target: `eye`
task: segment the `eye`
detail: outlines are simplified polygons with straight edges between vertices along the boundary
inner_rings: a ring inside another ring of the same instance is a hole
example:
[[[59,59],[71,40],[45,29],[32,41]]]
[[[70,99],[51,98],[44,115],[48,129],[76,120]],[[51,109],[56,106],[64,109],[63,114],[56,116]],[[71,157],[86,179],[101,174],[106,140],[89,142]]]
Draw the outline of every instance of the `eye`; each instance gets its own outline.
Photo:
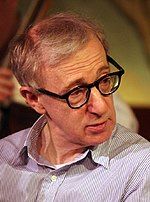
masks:
[[[110,91],[112,87],[112,78],[110,76],[106,76],[103,80],[100,81],[99,86],[100,90],[104,93],[106,93]]]
[[[105,78],[99,83],[102,85],[109,85],[111,82],[111,77],[109,76]]]
[[[81,89],[78,89],[74,91],[70,94],[71,97],[75,97],[83,95],[85,90],[84,88],[79,88]]]
[[[69,101],[71,105],[72,103],[72,105],[84,102],[86,100],[87,94],[88,89],[83,87],[83,88],[76,89],[76,90],[72,92],[69,96]]]

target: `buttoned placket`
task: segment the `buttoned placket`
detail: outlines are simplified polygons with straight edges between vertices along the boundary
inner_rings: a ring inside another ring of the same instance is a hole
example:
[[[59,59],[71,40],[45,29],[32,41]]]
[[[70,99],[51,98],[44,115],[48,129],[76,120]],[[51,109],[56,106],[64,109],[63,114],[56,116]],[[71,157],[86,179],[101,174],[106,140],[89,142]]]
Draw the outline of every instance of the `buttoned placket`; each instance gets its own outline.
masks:
[[[44,177],[41,183],[40,189],[38,191],[38,195],[36,199],[37,202],[45,201],[49,201],[50,202],[54,201],[56,196],[58,192],[58,190],[61,185],[65,179],[67,172],[67,170],[61,171],[63,170],[58,169],[58,170],[53,171],[49,173],[49,174],[45,176],[47,177]]]

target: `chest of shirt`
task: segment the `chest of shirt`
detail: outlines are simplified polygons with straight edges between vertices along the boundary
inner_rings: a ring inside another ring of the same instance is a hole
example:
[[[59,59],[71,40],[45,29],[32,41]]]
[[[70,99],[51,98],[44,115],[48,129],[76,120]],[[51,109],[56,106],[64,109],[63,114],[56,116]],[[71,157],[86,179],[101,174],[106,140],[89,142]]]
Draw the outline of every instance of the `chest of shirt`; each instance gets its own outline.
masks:
[[[11,167],[12,166],[5,165],[2,170],[1,176],[0,181],[1,182],[0,189],[0,201],[6,202],[7,201],[12,202],[16,201],[23,202],[30,202],[34,201],[45,202],[50,202],[54,201],[59,202],[63,202],[90,201],[112,201],[116,202],[121,200],[129,177],[129,173],[125,172],[125,168],[121,165],[117,168],[107,169],[100,165],[88,164],[78,164],[76,165],[69,166],[64,169],[58,170],[52,170],[47,173],[37,173]]]

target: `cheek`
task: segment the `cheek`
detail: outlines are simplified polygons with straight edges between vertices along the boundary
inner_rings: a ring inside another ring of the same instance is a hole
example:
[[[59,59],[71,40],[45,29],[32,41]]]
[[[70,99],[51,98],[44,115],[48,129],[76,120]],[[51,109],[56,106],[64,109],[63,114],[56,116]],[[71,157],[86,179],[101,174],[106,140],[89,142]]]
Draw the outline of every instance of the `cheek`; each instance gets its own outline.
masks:
[[[43,101],[44,105],[44,107],[47,113],[49,118],[57,125],[62,128],[63,127],[65,126],[65,128],[72,128],[77,129],[82,122],[84,117],[83,114],[83,112],[79,109],[71,109],[66,103],[56,100],[50,98],[50,99],[45,100]]]

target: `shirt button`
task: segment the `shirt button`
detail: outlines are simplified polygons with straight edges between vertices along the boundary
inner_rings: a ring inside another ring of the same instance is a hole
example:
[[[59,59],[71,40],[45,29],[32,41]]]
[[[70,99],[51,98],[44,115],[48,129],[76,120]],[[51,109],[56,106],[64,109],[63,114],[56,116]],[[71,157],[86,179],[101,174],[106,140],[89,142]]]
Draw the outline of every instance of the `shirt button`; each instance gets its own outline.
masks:
[[[57,180],[57,176],[53,175],[51,177],[51,181],[54,182]]]

